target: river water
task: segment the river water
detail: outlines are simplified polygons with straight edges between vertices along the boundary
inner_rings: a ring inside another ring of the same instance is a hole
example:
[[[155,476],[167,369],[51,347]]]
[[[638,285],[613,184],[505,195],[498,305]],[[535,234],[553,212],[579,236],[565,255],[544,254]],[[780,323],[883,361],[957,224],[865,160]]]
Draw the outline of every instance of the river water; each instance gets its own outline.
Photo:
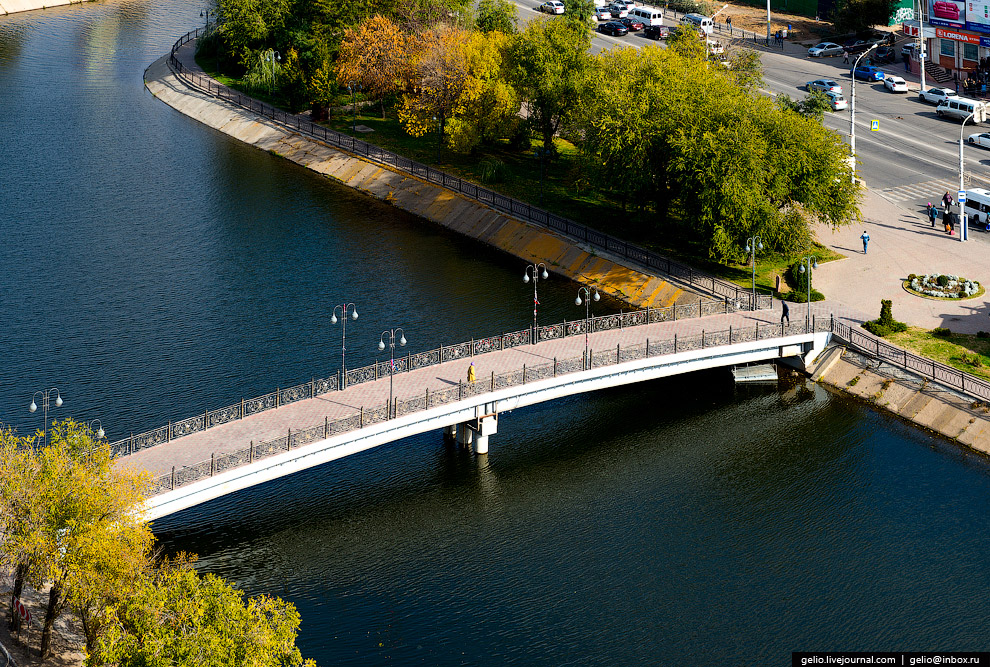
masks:
[[[987,648],[990,468],[983,460],[811,384],[734,389],[725,372],[711,372],[557,401],[503,415],[487,460],[444,448],[438,434],[424,434],[231,497],[156,524],[164,548],[199,552],[203,569],[229,577],[250,593],[272,592],[296,603],[303,616],[299,647],[322,664],[591,664],[738,665],[789,664],[791,650],[974,650]],[[41,427],[42,415],[25,409],[35,391],[57,386],[66,402],[51,415],[100,420],[111,439],[335,371],[339,364],[340,330],[327,322],[332,305],[354,300],[362,317],[348,326],[348,366],[370,363],[383,329],[403,326],[411,352],[528,325],[533,294],[521,281],[524,264],[346,190],[276,157],[239,144],[163,106],[142,87],[142,70],[199,22],[199,5],[123,0],[0,17],[0,420],[25,432]],[[540,285],[541,317],[554,320],[584,316],[572,303],[578,286],[553,278]]]

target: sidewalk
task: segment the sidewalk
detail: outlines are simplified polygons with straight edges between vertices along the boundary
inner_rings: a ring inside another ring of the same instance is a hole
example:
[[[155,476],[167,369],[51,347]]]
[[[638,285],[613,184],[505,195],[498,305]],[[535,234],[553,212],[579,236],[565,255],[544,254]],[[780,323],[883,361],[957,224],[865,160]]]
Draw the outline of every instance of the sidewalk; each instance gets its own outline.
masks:
[[[865,313],[868,320],[879,317],[881,299],[892,299],[894,319],[927,329],[944,327],[958,333],[974,334],[980,331],[990,331],[990,292],[979,297],[962,301],[928,299],[909,294],[901,285],[908,274],[940,273],[960,275],[986,286],[990,285],[990,264],[987,260],[990,247],[981,236],[987,232],[970,230],[970,241],[960,242],[958,235],[948,236],[939,222],[933,229],[922,211],[909,210],[891,203],[875,192],[866,189],[861,208],[864,223],[834,231],[822,226],[816,230],[819,241],[839,253],[846,255],[846,259],[819,265],[813,276],[813,285],[829,299],[840,302],[851,310]],[[870,235],[868,254],[864,254],[860,236],[865,229]],[[932,200],[937,199],[941,193],[932,192]]]

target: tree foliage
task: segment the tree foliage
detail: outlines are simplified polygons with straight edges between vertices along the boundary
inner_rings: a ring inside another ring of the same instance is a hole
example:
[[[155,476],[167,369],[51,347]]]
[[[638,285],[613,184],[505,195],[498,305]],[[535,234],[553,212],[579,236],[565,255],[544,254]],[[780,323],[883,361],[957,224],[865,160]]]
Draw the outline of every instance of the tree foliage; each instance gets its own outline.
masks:
[[[466,152],[482,142],[491,142],[507,133],[517,119],[520,104],[516,92],[506,79],[504,71],[504,57],[509,37],[502,32],[475,33],[469,36],[466,46],[466,54],[468,77],[448,125],[449,146],[456,151]]]
[[[591,172],[624,200],[653,204],[656,229],[692,237],[717,262],[740,258],[746,237],[758,232],[771,250],[783,252],[808,245],[810,239],[809,222],[816,220],[839,226],[856,216],[856,201],[841,139],[815,119],[779,109],[773,102],[742,87],[729,69],[706,61],[703,46],[693,31],[680,31],[670,47],[603,51],[588,72],[582,98],[579,124]],[[672,218],[670,213],[674,207],[682,214]]]
[[[124,604],[114,611],[110,628],[101,639],[93,654],[96,664],[115,664],[121,667],[170,667],[174,665],[195,665],[199,667],[316,667],[312,660],[304,660],[295,644],[301,618],[294,606],[276,597],[262,596],[245,599],[244,594],[220,578],[210,574],[200,575],[191,568],[192,560],[181,554],[177,559],[163,563],[152,576],[142,580]]]
[[[477,30],[483,33],[498,32],[505,34],[511,34],[516,32],[517,17],[516,6],[508,0],[479,0],[475,22]]]
[[[345,32],[336,65],[337,80],[344,85],[354,82],[358,83],[367,94],[382,101],[382,114],[384,119],[384,98],[400,89],[410,76],[408,47],[411,43],[402,29],[389,18],[377,15],[364,21],[358,26]]]
[[[887,26],[896,9],[900,4],[898,0],[837,0],[833,9],[831,18],[836,31],[840,33],[864,33],[876,26]]]

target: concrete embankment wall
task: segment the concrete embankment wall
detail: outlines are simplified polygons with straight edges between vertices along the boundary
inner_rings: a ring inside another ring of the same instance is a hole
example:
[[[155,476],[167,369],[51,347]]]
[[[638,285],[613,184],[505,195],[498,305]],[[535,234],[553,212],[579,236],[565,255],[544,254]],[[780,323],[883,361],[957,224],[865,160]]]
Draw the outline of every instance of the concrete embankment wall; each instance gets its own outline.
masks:
[[[824,352],[822,356],[838,352],[830,363],[826,362],[812,377],[825,385],[857,397],[923,428],[946,437],[961,445],[984,454],[990,454],[990,407],[971,398],[952,391],[886,363],[881,363],[851,351],[841,349]]]
[[[80,4],[90,0],[0,0],[0,15],[10,14],[73,4]]]
[[[576,242],[544,229],[507,216],[480,203],[404,173],[393,171],[289,130],[248,111],[190,89],[171,72],[163,58],[150,65],[145,74],[146,87],[159,99],[179,111],[225,134],[285,158],[341,183],[421,217],[478,240],[530,262],[544,261],[551,272],[573,279],[638,308],[667,306],[679,302],[697,302],[698,295],[682,287],[628,265],[618,259],[582,247]]]

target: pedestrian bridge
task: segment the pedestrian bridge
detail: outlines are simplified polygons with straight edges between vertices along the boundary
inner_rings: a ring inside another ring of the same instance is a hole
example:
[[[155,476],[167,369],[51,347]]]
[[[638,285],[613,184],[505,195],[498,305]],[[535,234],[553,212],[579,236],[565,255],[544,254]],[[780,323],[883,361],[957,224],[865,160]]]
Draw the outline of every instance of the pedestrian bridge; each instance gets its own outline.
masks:
[[[385,361],[239,403],[113,443],[119,465],[148,470],[155,477],[144,516],[151,521],[225,495],[426,431],[441,431],[479,454],[487,454],[501,415],[515,409],[576,394],[707,369],[792,357],[800,363],[809,361],[828,345],[834,323],[824,316],[782,325],[771,311],[733,312],[730,305],[712,301],[724,312],[706,315],[700,302],[693,317],[678,317],[680,308],[652,309],[539,327],[537,344],[532,344],[534,329],[477,340]],[[476,382],[466,382],[468,366],[475,363]]]

